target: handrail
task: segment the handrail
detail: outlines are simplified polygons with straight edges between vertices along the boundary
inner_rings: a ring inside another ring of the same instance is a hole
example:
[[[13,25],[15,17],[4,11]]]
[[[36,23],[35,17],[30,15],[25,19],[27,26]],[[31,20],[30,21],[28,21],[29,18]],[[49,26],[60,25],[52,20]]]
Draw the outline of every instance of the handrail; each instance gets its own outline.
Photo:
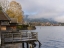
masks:
[[[12,41],[15,40],[21,40],[30,39],[28,40],[32,39],[36,39],[37,41],[38,37],[38,33],[36,32],[29,32],[31,33],[25,32],[19,32],[11,33],[7,32],[9,33],[4,33],[4,37],[3,35],[5,41],[5,39],[12,39]]]

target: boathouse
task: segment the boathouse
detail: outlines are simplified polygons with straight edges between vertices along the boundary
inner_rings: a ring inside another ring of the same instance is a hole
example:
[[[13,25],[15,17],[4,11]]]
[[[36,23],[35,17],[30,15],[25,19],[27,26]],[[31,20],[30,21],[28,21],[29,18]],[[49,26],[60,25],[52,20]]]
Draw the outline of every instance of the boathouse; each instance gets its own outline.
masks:
[[[36,32],[29,32],[21,30],[22,31],[18,30],[17,31],[17,27],[18,23],[16,18],[9,18],[9,17],[4,11],[0,10],[0,27],[1,41],[1,48],[26,48],[24,47],[29,48],[32,46],[32,48],[33,48],[37,45],[34,43],[38,41],[40,45],[40,42],[38,40],[38,33]],[[26,45],[25,46],[25,44],[26,44]]]

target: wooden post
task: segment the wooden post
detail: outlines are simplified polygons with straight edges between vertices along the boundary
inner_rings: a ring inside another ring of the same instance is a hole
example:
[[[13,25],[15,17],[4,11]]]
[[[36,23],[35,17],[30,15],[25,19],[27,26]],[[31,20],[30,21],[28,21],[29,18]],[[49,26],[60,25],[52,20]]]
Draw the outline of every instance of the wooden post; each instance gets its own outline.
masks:
[[[42,44],[41,43],[39,40],[37,40],[39,44],[39,48],[40,48]]]
[[[4,48],[5,48],[4,39],[4,35],[1,31],[1,47]]]
[[[22,48],[24,48],[24,41],[22,44]]]
[[[32,48],[34,48],[33,44],[32,43]]]
[[[29,48],[29,44],[30,43],[26,42],[27,46],[27,48]]]
[[[34,48],[33,44],[31,44],[30,48]]]
[[[38,41],[39,43],[39,48],[41,47],[41,45],[40,41]]]

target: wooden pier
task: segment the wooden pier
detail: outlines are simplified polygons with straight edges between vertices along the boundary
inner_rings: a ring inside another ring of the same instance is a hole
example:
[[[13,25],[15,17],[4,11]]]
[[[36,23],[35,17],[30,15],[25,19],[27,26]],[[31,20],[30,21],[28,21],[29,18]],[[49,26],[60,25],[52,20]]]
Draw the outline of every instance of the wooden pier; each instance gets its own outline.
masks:
[[[17,42],[22,42],[25,41],[23,42],[28,41],[34,41],[38,40],[37,35],[39,33],[35,32],[29,32],[31,33],[25,32],[2,32],[2,36],[4,40],[5,44],[6,43],[14,42],[12,43]]]
[[[24,48],[24,43],[26,43],[27,47],[28,48],[29,48],[29,44],[32,44],[32,47],[34,48],[33,45],[34,47],[34,42],[38,42],[38,33],[36,32],[9,32],[5,31],[7,32],[3,32],[1,33],[2,39],[1,38],[2,42],[2,46],[6,45],[7,44],[13,44],[18,43],[22,43],[22,48]]]

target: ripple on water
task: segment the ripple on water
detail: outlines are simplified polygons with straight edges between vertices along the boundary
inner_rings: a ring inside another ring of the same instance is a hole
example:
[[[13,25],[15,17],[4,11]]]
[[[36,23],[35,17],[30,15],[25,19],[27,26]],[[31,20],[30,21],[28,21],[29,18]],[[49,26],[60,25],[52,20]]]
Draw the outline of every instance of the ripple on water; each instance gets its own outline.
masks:
[[[46,48],[59,48],[55,46],[44,45],[41,47]]]
[[[49,40],[45,42],[44,41],[42,47],[40,48],[64,48],[64,42],[55,40]]]

